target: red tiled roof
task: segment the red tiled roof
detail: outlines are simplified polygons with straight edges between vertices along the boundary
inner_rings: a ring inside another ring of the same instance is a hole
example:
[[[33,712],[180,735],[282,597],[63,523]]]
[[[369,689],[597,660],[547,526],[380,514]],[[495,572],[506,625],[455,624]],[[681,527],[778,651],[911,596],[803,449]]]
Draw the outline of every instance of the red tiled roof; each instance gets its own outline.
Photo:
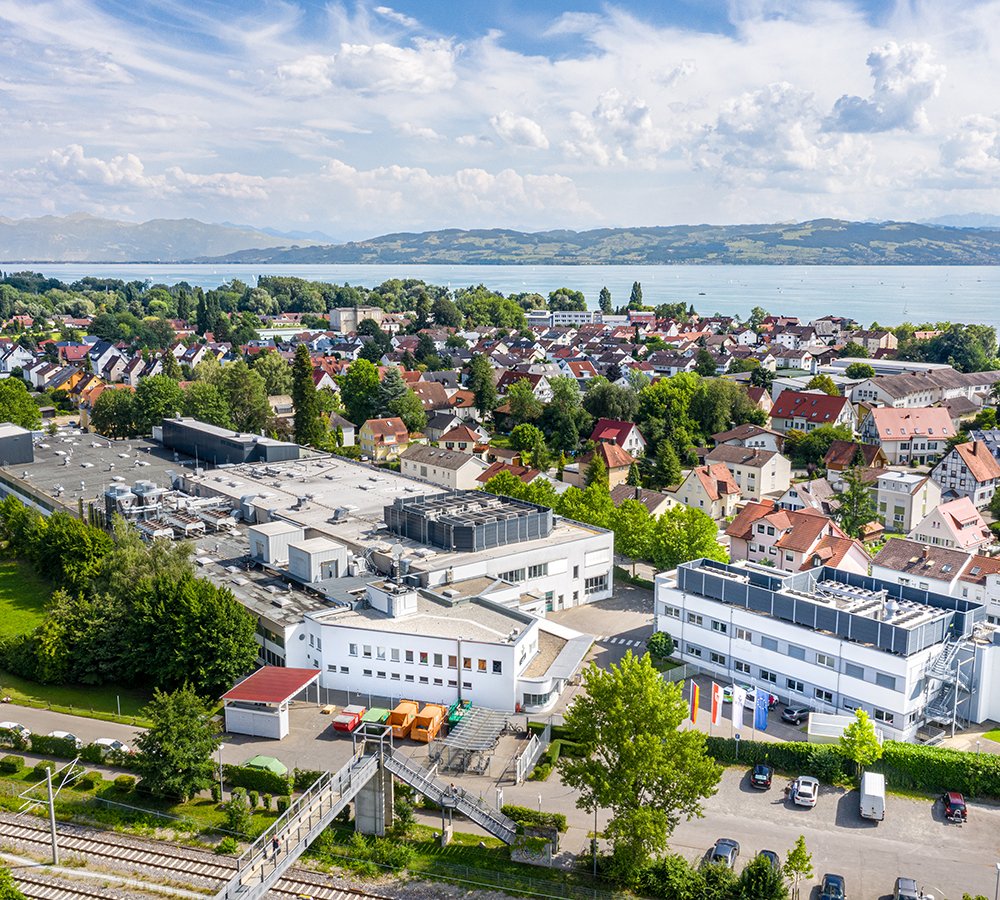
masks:
[[[316,669],[264,666],[222,696],[223,700],[240,700],[265,703],[280,703],[291,699],[319,677],[321,673]]]
[[[595,454],[599,454],[603,460],[608,471],[630,467],[635,460],[629,453],[616,444],[605,442],[599,442],[594,451],[582,455],[579,459],[581,468],[591,462]]]
[[[625,442],[632,429],[636,428],[634,423],[611,419],[601,418],[596,423],[591,435],[591,440],[598,442],[610,442],[620,446]]]
[[[976,441],[959,444],[954,448],[965,464],[973,478],[980,483],[1000,478],[1000,466],[985,443]]]
[[[699,479],[709,499],[714,502],[725,495],[740,494],[740,490],[727,466],[723,463],[695,467],[691,474]]]
[[[949,438],[954,432],[951,417],[947,410],[939,407],[917,408],[908,408],[878,407],[870,411],[880,442],[908,441],[916,436]]]
[[[525,484],[529,483],[540,474],[540,470],[525,466],[508,464],[503,462],[498,461],[491,464],[476,480],[484,484],[502,471],[508,472]]]
[[[771,412],[772,417],[776,419],[790,419],[800,417],[811,423],[818,425],[825,424],[833,424],[849,404],[846,397],[836,397],[820,393],[813,393],[784,390],[778,397]]]

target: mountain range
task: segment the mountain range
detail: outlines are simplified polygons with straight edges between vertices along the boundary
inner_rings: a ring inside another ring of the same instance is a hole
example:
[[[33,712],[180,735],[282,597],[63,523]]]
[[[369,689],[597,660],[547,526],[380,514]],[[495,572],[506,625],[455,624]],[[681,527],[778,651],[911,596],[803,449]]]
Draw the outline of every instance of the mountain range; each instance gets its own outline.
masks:
[[[906,222],[857,222],[823,218],[802,223],[608,228],[583,231],[557,230],[531,233],[502,229],[463,230],[449,229],[416,233],[395,233],[347,243],[321,243],[295,233],[277,233],[237,226],[208,224],[192,219],[156,219],[138,225],[79,214],[61,218],[51,216],[17,220],[0,218],[0,260],[4,263],[55,262],[153,262],[285,264],[519,264],[546,265],[654,264],[959,265],[1000,265],[1000,224],[978,227]]]

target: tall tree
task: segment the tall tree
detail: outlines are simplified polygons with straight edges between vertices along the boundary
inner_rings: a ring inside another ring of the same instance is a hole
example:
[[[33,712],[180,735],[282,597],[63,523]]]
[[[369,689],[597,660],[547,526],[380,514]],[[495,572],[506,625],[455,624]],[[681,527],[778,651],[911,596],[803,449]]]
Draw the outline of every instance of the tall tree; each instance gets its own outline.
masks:
[[[635,499],[627,499],[611,512],[609,526],[615,534],[615,549],[633,561],[633,576],[637,560],[649,559],[652,544],[654,520],[645,504]]]
[[[714,377],[717,373],[717,367],[715,359],[711,353],[704,348],[700,348],[697,352],[695,358],[695,372],[702,377]]]
[[[182,374],[176,358],[173,353],[168,350],[161,357],[162,374],[176,381],[182,380]]]
[[[5,378],[0,381],[0,422],[9,422],[29,430],[38,428],[41,424],[41,417],[39,408],[32,399],[24,382],[18,378]]]
[[[194,381],[185,388],[182,407],[184,415],[222,428],[233,429],[233,423],[228,403],[215,384],[207,381]]]
[[[632,285],[628,307],[629,310],[638,310],[642,308],[643,302],[643,297],[641,284],[637,281]]]
[[[271,415],[271,410],[268,400],[263,378],[258,373],[251,370],[244,361],[239,360],[222,367],[215,381],[216,385],[227,402],[235,429],[241,432],[260,433],[265,427]]]
[[[366,421],[377,416],[379,408],[379,379],[377,367],[368,360],[360,359],[351,363],[341,379],[341,397],[345,407],[347,417],[356,425],[360,426]]]
[[[590,427],[591,417],[582,406],[579,389],[575,379],[568,376],[554,376],[549,380],[552,391],[552,399],[542,413],[541,426],[547,437],[549,444],[555,449],[571,453],[575,452],[579,444],[581,432]]]
[[[280,354],[271,349],[259,354],[253,361],[252,367],[263,379],[268,396],[278,396],[288,395],[292,392],[293,377],[292,368]]]
[[[408,387],[399,370],[394,367],[388,367],[385,372],[378,390],[380,414],[395,415],[391,411],[393,404],[406,394]]]
[[[297,443],[308,446],[318,446],[322,443],[326,433],[325,423],[321,414],[320,403],[313,375],[313,364],[308,349],[303,343],[296,348],[292,375],[292,397],[294,408],[294,436]]]
[[[864,480],[860,469],[853,465],[844,475],[844,490],[836,495],[839,505],[834,514],[835,519],[846,532],[853,537],[860,537],[864,526],[876,519],[877,511],[870,487]]]
[[[819,390],[831,396],[840,396],[840,391],[836,384],[830,376],[826,374],[820,373],[812,377],[806,386],[806,390]]]
[[[544,442],[544,434],[538,427],[529,423],[523,423],[516,426],[511,432],[509,438],[509,444],[511,448],[520,452],[526,452],[532,450],[536,442],[540,437]]]
[[[551,311],[582,311],[586,310],[586,304],[585,295],[581,292],[564,287],[551,292],[548,298],[548,306]]]
[[[156,797],[188,799],[215,783],[214,755],[219,745],[219,728],[207,704],[187,685],[171,693],[157,690],[151,703],[142,712],[152,723],[151,727],[139,735],[135,742],[137,751],[133,766],[142,779],[142,786]]]
[[[671,570],[681,563],[705,557],[720,562],[728,562],[728,554],[718,541],[718,527],[711,517],[700,509],[679,505],[669,509],[658,517],[653,533],[652,546],[652,561],[660,570]]]
[[[702,815],[701,801],[716,792],[722,769],[705,753],[705,734],[693,729],[679,729],[689,713],[680,685],[664,680],[647,655],[637,658],[629,650],[620,663],[603,670],[592,664],[584,671],[584,690],[575,697],[565,717],[565,728],[581,750],[580,757],[559,759],[563,782],[578,792],[577,807],[590,810],[603,809],[612,811],[605,835],[612,845],[611,873],[624,882],[634,884],[650,857],[665,852],[668,838],[681,819]]]
[[[467,386],[474,394],[476,407],[482,418],[493,412],[497,404],[497,393],[493,373],[493,369],[487,356],[482,354],[476,354],[471,360]]]
[[[135,391],[134,403],[137,416],[137,427],[141,434],[149,434],[154,426],[160,425],[164,419],[176,416],[183,407],[183,392],[178,383],[164,374],[142,378]]]
[[[669,487],[680,483],[682,475],[682,469],[680,461],[671,441],[665,438],[657,445],[654,474],[655,481],[661,487]]]
[[[844,729],[839,740],[839,748],[845,757],[854,762],[856,771],[859,775],[866,768],[876,762],[882,757],[883,749],[873,724],[864,709],[858,708],[855,711],[855,720]]]
[[[426,427],[427,417],[420,399],[412,389],[406,388],[403,394],[397,397],[389,403],[387,411],[390,415],[400,417],[410,432],[420,432]]]
[[[596,419],[602,418],[630,422],[634,419],[638,405],[638,397],[632,389],[613,384],[603,377],[597,377],[588,381],[582,401],[583,407]]]
[[[608,489],[608,469],[602,457],[596,451],[592,457],[586,468],[584,482],[587,487],[595,485]]]
[[[533,422],[541,417],[544,407],[540,400],[535,396],[533,387],[527,379],[520,379],[508,388],[505,401],[509,405],[511,418],[517,423]]]
[[[91,426],[99,433],[113,439],[122,439],[136,436],[138,432],[136,407],[133,394],[130,390],[109,388],[102,391],[95,402],[90,417]]]
[[[607,286],[602,286],[599,296],[599,308],[604,315],[609,315],[613,313],[612,296]]]
[[[850,379],[869,379],[875,377],[875,369],[869,364],[860,362],[856,362],[849,365],[844,371],[844,375]]]

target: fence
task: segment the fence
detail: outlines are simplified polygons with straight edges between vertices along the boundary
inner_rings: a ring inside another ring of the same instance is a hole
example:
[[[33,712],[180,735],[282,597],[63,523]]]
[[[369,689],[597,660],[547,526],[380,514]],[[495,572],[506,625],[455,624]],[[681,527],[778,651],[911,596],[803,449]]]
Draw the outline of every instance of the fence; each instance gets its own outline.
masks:
[[[550,720],[541,733],[532,735],[525,749],[515,758],[514,765],[515,784],[522,784],[551,741],[552,724]]]

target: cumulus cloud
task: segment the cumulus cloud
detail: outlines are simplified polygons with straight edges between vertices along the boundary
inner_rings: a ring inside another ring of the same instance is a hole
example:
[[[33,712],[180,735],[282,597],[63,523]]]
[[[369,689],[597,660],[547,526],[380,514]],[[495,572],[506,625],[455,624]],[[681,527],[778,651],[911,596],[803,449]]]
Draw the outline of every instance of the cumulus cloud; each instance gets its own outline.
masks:
[[[932,61],[933,54],[929,45],[921,43],[906,43],[899,45],[893,41],[870,51],[867,61],[874,83],[874,89],[870,98],[848,95],[841,96],[836,102],[826,124],[829,130],[851,132],[882,132],[897,129],[912,131],[925,127],[927,123],[925,108],[928,101],[938,93],[946,71],[945,67]]]
[[[508,144],[513,146],[544,150],[549,149],[549,141],[541,125],[529,117],[517,115],[505,109],[498,114],[491,116],[490,123],[498,136]]]
[[[164,179],[146,174],[142,161],[136,155],[129,153],[115,156],[108,160],[87,156],[82,145],[72,144],[65,148],[52,151],[44,162],[44,168],[56,177],[78,183],[120,187],[146,188],[159,187]]]
[[[415,19],[405,14],[386,6],[378,6],[374,8],[374,12],[383,18],[410,29],[416,29],[420,27],[420,23]]]
[[[665,137],[654,125],[651,110],[643,100],[635,97],[627,97],[616,89],[603,92],[589,117],[575,110],[570,115],[570,126],[573,137],[563,143],[563,149],[570,157],[590,160],[601,166],[636,161],[649,161],[665,147]]]
[[[995,174],[1000,172],[1000,116],[985,116],[979,115],[966,118],[961,124],[959,130],[947,138],[941,146],[941,163],[948,169],[962,174],[977,175]]]

